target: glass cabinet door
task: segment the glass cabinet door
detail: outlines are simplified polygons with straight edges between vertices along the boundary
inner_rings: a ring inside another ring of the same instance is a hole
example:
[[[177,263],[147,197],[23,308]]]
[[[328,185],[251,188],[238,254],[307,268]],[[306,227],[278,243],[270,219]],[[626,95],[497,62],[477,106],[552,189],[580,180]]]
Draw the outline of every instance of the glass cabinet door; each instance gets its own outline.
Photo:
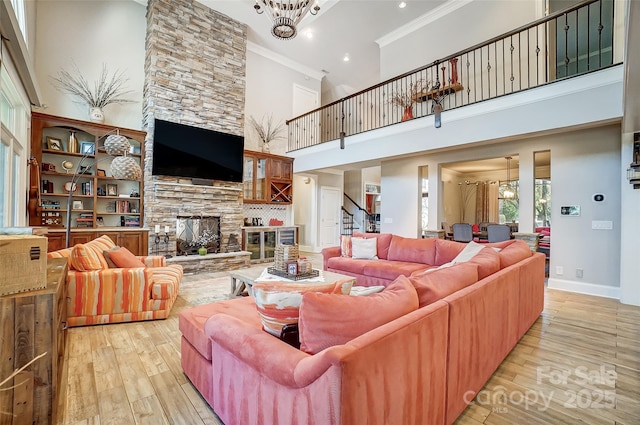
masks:
[[[265,200],[267,196],[267,191],[266,168],[266,158],[257,158],[256,161],[256,180],[255,178],[256,186],[255,184],[256,189],[255,198],[253,199]]]
[[[258,232],[246,231],[246,245],[245,250],[251,252],[250,259],[253,260],[257,260],[261,259],[261,233],[263,232],[257,231]]]
[[[263,231],[264,238],[263,239],[264,243],[263,247],[264,251],[264,255],[263,258],[270,259],[274,258],[276,243],[276,231]]]
[[[244,199],[254,199],[253,179],[254,173],[254,158],[245,156],[244,158],[243,179],[243,183]]]

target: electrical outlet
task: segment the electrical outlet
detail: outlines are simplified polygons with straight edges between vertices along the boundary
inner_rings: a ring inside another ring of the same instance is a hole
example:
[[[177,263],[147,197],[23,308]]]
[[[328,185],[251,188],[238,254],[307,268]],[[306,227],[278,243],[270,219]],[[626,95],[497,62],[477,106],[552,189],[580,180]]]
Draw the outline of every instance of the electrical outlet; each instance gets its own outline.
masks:
[[[583,269],[579,268],[577,269],[576,270],[576,278],[583,278]]]
[[[556,266],[556,274],[559,275],[563,275],[564,271],[563,266]]]

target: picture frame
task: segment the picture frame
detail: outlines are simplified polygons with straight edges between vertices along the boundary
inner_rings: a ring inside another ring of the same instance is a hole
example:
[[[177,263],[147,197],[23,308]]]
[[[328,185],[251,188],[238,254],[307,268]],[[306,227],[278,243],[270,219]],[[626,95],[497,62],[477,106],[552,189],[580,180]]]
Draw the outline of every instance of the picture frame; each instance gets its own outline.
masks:
[[[288,274],[293,275],[297,275],[298,273],[298,263],[296,262],[288,262],[287,264],[286,262],[287,272]]]
[[[97,169],[97,176],[100,177],[106,177],[106,171],[103,169]]]
[[[104,227],[104,220],[102,216],[98,216],[96,219],[96,223],[97,227]]]
[[[80,200],[74,200],[72,205],[72,209],[75,210],[80,210],[84,209],[83,206],[83,202]]]
[[[106,196],[118,196],[118,186],[115,184],[106,184]]]
[[[95,146],[94,142],[84,141],[80,143],[80,153],[85,154],[94,155],[95,153]]]
[[[63,148],[62,140],[58,138],[50,137],[52,136],[47,136],[46,139],[47,149],[52,150],[61,151],[65,150]]]

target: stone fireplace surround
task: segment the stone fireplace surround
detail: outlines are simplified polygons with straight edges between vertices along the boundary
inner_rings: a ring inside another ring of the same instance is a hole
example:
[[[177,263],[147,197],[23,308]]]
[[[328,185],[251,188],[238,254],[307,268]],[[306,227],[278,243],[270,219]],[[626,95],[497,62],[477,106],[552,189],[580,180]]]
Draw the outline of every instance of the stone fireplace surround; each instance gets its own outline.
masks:
[[[143,117],[147,136],[145,143],[144,186],[145,226],[152,229],[158,224],[162,230],[169,225],[169,241],[165,251],[174,257],[168,260],[186,264],[185,272],[201,270],[225,270],[242,267],[249,264],[249,252],[225,252],[232,234],[240,241],[243,222],[242,184],[216,181],[210,186],[193,185],[189,179],[152,175],[154,118],[240,135],[244,133],[245,76],[247,26],[192,0],[149,0],[147,4],[147,23]],[[221,253],[201,256],[176,257],[176,216],[220,216]],[[154,247],[155,234],[151,233],[149,247]]]

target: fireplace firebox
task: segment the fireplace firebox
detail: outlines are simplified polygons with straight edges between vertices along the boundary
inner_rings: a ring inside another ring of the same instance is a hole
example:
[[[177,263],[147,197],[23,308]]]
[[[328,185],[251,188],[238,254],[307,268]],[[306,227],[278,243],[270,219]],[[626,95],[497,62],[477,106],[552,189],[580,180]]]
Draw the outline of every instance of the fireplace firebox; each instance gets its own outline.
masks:
[[[207,254],[220,252],[221,232],[221,218],[218,216],[178,216],[176,228],[176,251],[177,255],[190,255],[199,254],[199,249],[204,247]]]

